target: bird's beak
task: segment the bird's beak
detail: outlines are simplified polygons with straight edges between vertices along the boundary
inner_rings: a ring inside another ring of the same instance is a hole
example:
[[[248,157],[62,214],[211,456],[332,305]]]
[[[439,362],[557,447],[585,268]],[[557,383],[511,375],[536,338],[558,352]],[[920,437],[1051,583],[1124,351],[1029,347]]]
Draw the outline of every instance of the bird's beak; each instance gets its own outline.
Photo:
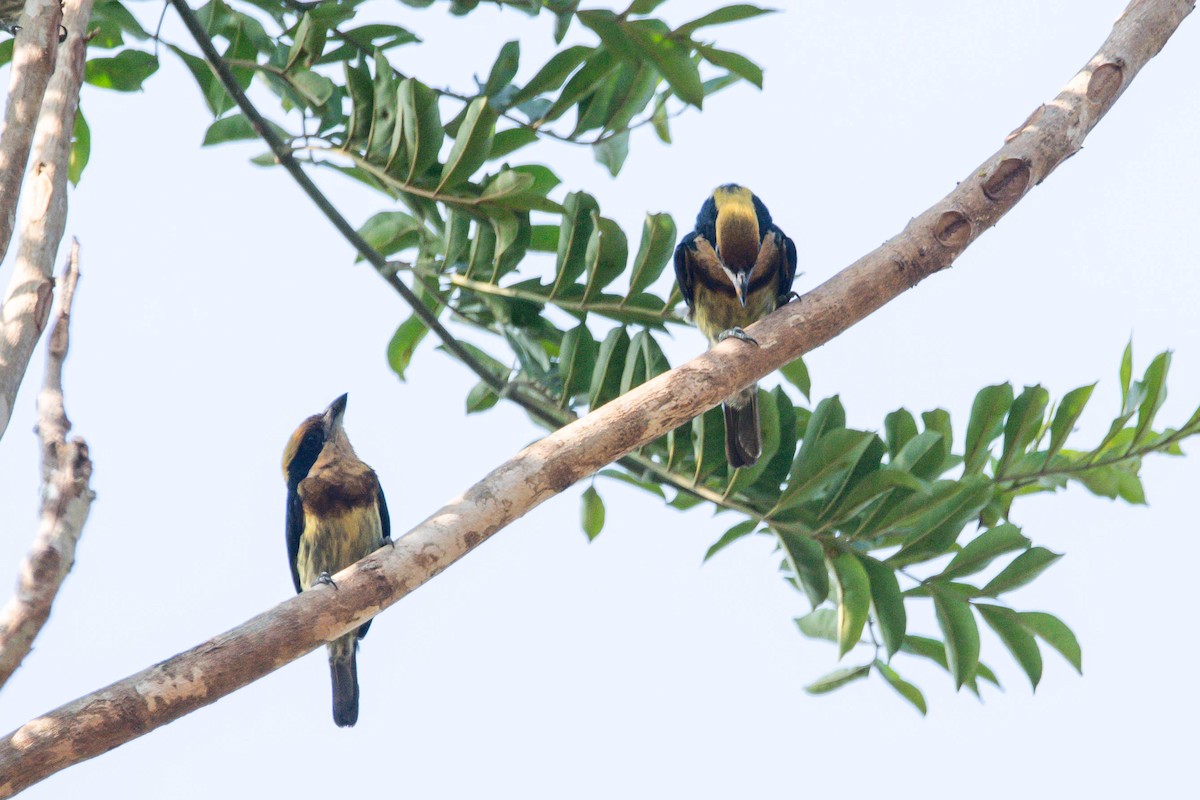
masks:
[[[733,274],[733,282],[736,295],[743,308],[747,305],[747,292],[750,274],[743,272]]]
[[[349,394],[343,394],[337,398],[328,406],[323,415],[323,425],[327,438],[331,436],[334,431],[341,427],[342,421],[345,411]]]

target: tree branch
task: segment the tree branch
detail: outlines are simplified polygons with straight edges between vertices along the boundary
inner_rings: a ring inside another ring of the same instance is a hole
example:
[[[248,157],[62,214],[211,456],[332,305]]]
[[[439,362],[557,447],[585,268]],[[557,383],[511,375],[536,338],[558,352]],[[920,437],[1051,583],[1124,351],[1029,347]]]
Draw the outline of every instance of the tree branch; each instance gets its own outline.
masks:
[[[71,427],[63,405],[62,372],[69,345],[69,325],[74,292],[78,279],[78,244],[76,240],[65,266],[60,308],[47,348],[48,356],[44,384],[38,399],[38,432],[42,446],[42,502],[39,527],[32,549],[21,566],[16,594],[0,612],[0,688],[4,685],[29,652],[34,640],[49,616],[53,602],[74,561],[74,552],[95,495],[89,485],[92,468],[86,442],[77,437],[68,442],[66,437]]]
[[[86,54],[86,43],[81,33],[91,13],[93,0],[73,0],[67,3],[62,22],[71,33],[63,44],[57,44],[59,16],[56,3],[48,31],[21,29],[15,57],[42,41],[42,34],[49,36],[46,53],[58,53],[56,67],[52,58],[45,74],[49,79],[49,69],[55,70],[43,92],[38,92],[39,111],[32,149],[32,169],[21,191],[21,239],[6,297],[0,310],[0,438],[7,428],[15,399],[40,335],[48,322],[53,292],[52,269],[66,224],[68,160]],[[0,203],[15,203],[29,149],[13,154],[6,139],[0,148]],[[0,240],[7,244],[12,224],[7,207],[0,216]],[[13,82],[39,79],[41,73],[20,78],[14,60]],[[17,135],[15,128],[6,127],[4,137],[12,130]],[[19,157],[20,169],[10,159]],[[8,114],[13,114],[11,93]]]
[[[25,8],[28,22],[35,23],[22,28],[20,36],[15,37],[9,90],[3,125],[0,129],[0,186],[5,190],[0,193],[0,262],[5,257],[12,236],[19,193],[12,189],[22,185],[35,128],[47,86],[55,67],[59,12],[58,4],[52,0],[29,0]]]
[[[805,296],[752,327],[758,349],[733,339],[617,398],[583,418],[529,446],[400,539],[336,575],[337,590],[324,586],[305,592],[196,647],[30,721],[0,741],[0,797],[6,797],[66,767],[95,756],[206,705],[351,630],[422,585],[500,529],[580,479],[638,447],[659,437],[743,387],[829,340],[926,277],[948,266],[964,249],[1081,146],[1082,140],[1194,7],[1192,0],[1139,0],[1128,7],[1095,57],[1076,75],[1054,101],[1035,112],[998,151],[939,202],[909,223],[903,232]]]

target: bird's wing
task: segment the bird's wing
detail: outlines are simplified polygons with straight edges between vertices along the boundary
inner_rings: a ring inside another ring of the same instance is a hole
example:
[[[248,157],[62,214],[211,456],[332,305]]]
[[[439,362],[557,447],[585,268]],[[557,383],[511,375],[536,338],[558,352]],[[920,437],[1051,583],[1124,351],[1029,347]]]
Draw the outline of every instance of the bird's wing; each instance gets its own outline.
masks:
[[[693,308],[694,297],[693,284],[694,286],[692,267],[690,263],[690,259],[694,251],[696,241],[698,237],[698,232],[694,231],[684,237],[677,246],[674,253],[674,266],[676,279],[682,296],[689,309]]]
[[[784,296],[791,292],[797,269],[797,252],[794,242],[776,226],[772,225],[773,232],[777,234],[782,243],[779,267],[779,295]]]
[[[298,490],[298,484],[289,483],[287,497],[286,526],[286,539],[289,564],[296,592],[301,592],[302,588],[297,566],[297,562],[300,539],[304,529],[304,510]]]
[[[385,543],[391,540],[390,529],[390,519],[386,500],[381,485],[377,489],[377,493],[376,500],[381,524],[382,538]]]

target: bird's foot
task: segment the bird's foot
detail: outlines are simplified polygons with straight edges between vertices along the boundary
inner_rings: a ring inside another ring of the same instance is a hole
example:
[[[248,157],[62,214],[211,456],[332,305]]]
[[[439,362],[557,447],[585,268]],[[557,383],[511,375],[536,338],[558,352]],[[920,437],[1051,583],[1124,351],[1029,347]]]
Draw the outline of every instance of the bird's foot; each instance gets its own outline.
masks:
[[[755,339],[747,334],[742,328],[736,326],[720,333],[717,337],[717,341],[721,342],[731,337],[758,347],[759,343]]]
[[[783,295],[780,295],[777,299],[777,307],[782,306],[794,301],[798,301],[801,299],[801,295],[794,291],[790,291]]]
[[[335,590],[338,588],[328,571],[323,571],[314,582],[314,586],[320,584],[332,586]]]

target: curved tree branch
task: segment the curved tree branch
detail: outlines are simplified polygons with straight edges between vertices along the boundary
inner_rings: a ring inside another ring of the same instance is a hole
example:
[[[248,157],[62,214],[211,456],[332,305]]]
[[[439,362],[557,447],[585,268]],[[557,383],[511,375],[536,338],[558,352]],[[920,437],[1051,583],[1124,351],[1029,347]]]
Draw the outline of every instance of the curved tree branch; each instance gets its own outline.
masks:
[[[607,463],[660,436],[798,356],[821,345],[928,276],[944,268],[1066,158],[1080,149],[1083,139],[1194,7],[1192,0],[1136,0],[1126,10],[1099,51],[1054,100],[1034,113],[1002,147],[937,204],[910,222],[905,230],[813,291],[752,327],[758,349],[731,339],[687,363],[644,384],[523,450],[397,541],[338,574],[336,591],[324,586],[303,593],[198,646],[28,722],[0,740],[0,797],[7,797],[61,769],[104,752],[208,704],[353,629],[420,586],[503,527]]]
[[[66,441],[71,425],[66,415],[63,402],[62,372],[69,345],[69,325],[74,292],[78,279],[78,242],[74,242],[64,272],[60,308],[48,345],[47,367],[43,387],[38,399],[38,432],[42,446],[42,502],[39,527],[32,549],[21,566],[16,593],[0,612],[0,688],[4,685],[28,654],[34,640],[49,616],[53,602],[74,561],[75,548],[87,518],[94,495],[89,485],[92,468],[86,443],[79,437]]]
[[[29,155],[28,139],[22,152],[10,151],[9,132],[16,136],[24,129],[7,125],[9,116],[14,115],[12,92],[0,154],[0,241],[6,246],[13,227],[9,202],[15,207],[18,193],[21,197],[20,242],[9,286],[0,311],[0,438],[6,430],[16,396],[40,335],[48,322],[53,292],[52,268],[66,224],[68,160],[87,45],[80,33],[91,15],[92,0],[76,0],[67,4],[62,21],[71,33],[61,46],[57,41],[59,13],[56,2],[47,31],[41,25],[20,31],[15,59],[40,45],[39,56],[50,59],[43,76],[50,79],[38,92],[39,114],[36,106],[28,112],[37,116],[37,126],[33,138],[31,171],[25,176],[25,162]],[[34,102],[27,88],[17,86],[18,81],[36,82],[44,73],[27,68],[23,78],[14,59],[13,82],[24,103]]]

